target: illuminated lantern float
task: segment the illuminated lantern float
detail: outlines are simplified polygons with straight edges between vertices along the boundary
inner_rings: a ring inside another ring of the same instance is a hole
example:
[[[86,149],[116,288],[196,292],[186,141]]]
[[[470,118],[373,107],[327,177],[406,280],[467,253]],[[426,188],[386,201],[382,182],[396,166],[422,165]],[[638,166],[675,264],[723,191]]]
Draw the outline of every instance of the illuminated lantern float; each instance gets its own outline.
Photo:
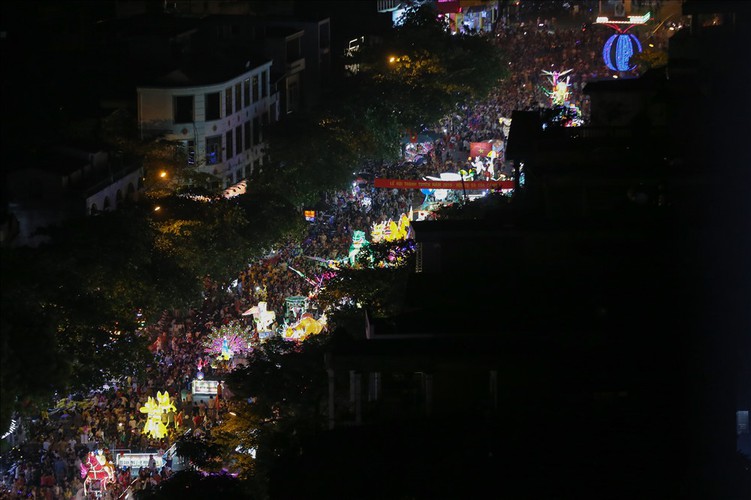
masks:
[[[606,65],[610,70],[615,71],[624,72],[633,70],[636,66],[630,64],[631,57],[636,54],[642,52],[642,46],[638,39],[634,34],[626,33],[617,33],[608,38],[603,49],[603,58]]]
[[[244,355],[252,350],[253,333],[251,328],[237,321],[231,321],[231,322],[218,328],[214,326],[204,340],[204,346],[205,352],[215,357],[216,361],[231,361],[235,355]]]
[[[631,28],[638,25],[644,25],[650,20],[651,16],[650,11],[643,15],[624,15],[628,9],[624,7],[615,17],[598,16],[594,24],[604,24],[617,32],[607,39],[603,48],[603,59],[607,68],[613,71],[624,72],[633,70],[636,66],[630,63],[630,59],[635,55],[642,52],[642,47],[637,37],[633,34],[627,33]]]
[[[175,412],[176,408],[173,404],[167,391],[163,393],[158,391],[156,400],[151,396],[149,396],[146,403],[139,411],[143,413],[147,414],[147,420],[144,426],[142,433],[150,436],[156,439],[161,439],[167,435],[167,427],[162,421],[162,414],[170,411]]]
[[[90,491],[99,495],[107,490],[108,485],[115,482],[115,470],[113,465],[102,450],[98,450],[95,452],[89,452],[85,463],[81,463],[80,468],[81,476],[83,479],[83,489],[84,495],[88,495]]]

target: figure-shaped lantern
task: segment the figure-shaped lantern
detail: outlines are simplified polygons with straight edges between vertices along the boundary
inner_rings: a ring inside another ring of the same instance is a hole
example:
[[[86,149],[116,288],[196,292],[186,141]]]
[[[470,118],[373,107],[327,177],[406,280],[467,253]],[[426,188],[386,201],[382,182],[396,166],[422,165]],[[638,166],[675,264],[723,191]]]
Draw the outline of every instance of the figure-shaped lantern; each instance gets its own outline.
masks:
[[[176,411],[176,407],[172,403],[167,390],[163,393],[157,392],[156,401],[153,397],[149,396],[146,403],[139,411],[143,413],[147,414],[147,420],[141,433],[150,435],[152,438],[161,439],[167,434],[167,428],[162,419],[162,414],[169,411]]]
[[[98,485],[98,489],[103,492],[107,490],[107,486],[111,483],[115,482],[115,473],[113,464],[106,456],[102,450],[97,450],[97,452],[89,452],[85,464],[81,463],[80,467],[81,471],[81,476],[84,480],[83,491],[85,496],[94,485]]]
[[[354,265],[357,256],[364,246],[365,247],[370,244],[365,237],[365,232],[360,230],[354,230],[353,235],[352,242],[348,254],[350,265]]]
[[[276,318],[275,312],[267,309],[267,302],[262,301],[255,306],[249,309],[244,315],[253,315],[256,328],[258,333],[270,331],[273,324]]]

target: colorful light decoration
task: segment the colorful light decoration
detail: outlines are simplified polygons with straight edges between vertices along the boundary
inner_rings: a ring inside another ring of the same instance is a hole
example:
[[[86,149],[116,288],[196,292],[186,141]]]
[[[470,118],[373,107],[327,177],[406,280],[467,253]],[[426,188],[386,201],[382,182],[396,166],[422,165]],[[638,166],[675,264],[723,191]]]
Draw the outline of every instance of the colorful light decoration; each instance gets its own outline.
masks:
[[[276,318],[275,312],[267,309],[267,302],[262,301],[247,311],[242,315],[253,315],[257,333],[269,331],[271,330],[271,326],[274,322]]]
[[[285,328],[282,334],[282,338],[286,340],[291,340],[302,341],[311,335],[315,335],[325,330],[327,323],[326,314],[322,315],[317,321],[310,313],[305,313],[298,322]]]
[[[610,70],[622,72],[633,70],[636,66],[629,63],[633,55],[642,52],[642,46],[638,39],[635,35],[628,33],[617,33],[609,37],[603,48],[603,58],[606,65]]]
[[[569,69],[562,72],[552,71],[542,71],[542,74],[548,77],[548,81],[552,86],[551,91],[543,88],[543,92],[551,99],[552,106],[565,105],[569,99],[570,76],[564,80],[561,78],[573,70]]]
[[[394,222],[392,219],[382,222],[373,224],[371,232],[371,239],[373,243],[379,243],[385,241],[391,242],[392,241],[402,240],[409,237],[411,228],[409,218],[406,214],[402,214],[398,222]]]
[[[84,479],[83,490],[85,496],[93,482],[99,482],[99,487],[101,491],[106,491],[109,483],[112,483],[116,481],[114,466],[101,449],[96,452],[89,452],[86,462],[80,464],[80,471],[82,479]]]
[[[144,406],[140,408],[139,412],[147,414],[147,420],[141,433],[150,435],[153,438],[160,439],[167,435],[167,428],[161,418],[163,413],[170,411],[176,411],[176,407],[172,403],[168,392],[166,391],[163,393],[158,391],[156,400],[151,396],[149,396]]]
[[[0,439],[4,439],[14,433],[17,427],[17,421],[14,419],[12,419],[8,431],[5,432]]]
[[[627,32],[634,26],[647,24],[651,17],[651,13],[649,12],[641,16],[635,16],[629,15],[611,18],[604,16],[600,16],[596,18],[595,24],[604,24],[617,32],[607,39],[603,48],[603,58],[606,65],[610,70],[622,72],[633,70],[636,66],[630,64],[630,60],[633,55],[642,52],[642,48],[641,44],[636,36]]]
[[[243,354],[252,351],[252,344],[253,336],[252,329],[248,326],[236,321],[233,321],[218,328],[214,327],[204,340],[204,348],[206,353],[214,355],[220,360],[228,361],[233,358],[235,354]]]
[[[365,236],[365,232],[360,230],[354,230],[353,233],[352,242],[348,254],[350,265],[354,265],[357,256],[363,247],[367,247],[369,244]]]
[[[595,23],[598,24],[627,24],[632,26],[639,24],[646,24],[650,20],[651,16],[651,12],[647,12],[647,13],[641,16],[636,16],[618,17],[610,18],[606,16],[597,16]]]

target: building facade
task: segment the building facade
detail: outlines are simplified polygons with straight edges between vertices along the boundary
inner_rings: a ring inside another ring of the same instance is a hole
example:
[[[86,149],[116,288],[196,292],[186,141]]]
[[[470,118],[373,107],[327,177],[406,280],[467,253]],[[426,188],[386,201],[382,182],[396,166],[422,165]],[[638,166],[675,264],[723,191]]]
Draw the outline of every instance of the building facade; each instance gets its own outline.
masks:
[[[247,63],[246,70],[231,78],[208,84],[193,85],[185,74],[178,71],[164,78],[163,85],[137,87],[137,112],[141,138],[161,137],[168,141],[177,142],[184,148],[189,166],[193,166],[200,172],[216,176],[220,186],[226,188],[249,176],[263,161],[263,145],[262,126],[278,119],[278,95],[271,85],[270,76],[271,60],[256,64]]]

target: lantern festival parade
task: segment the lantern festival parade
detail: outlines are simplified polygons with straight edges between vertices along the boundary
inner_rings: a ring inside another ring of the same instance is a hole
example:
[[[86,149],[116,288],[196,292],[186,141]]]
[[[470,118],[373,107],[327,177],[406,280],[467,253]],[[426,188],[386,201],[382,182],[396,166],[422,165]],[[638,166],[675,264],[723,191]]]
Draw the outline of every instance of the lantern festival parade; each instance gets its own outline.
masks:
[[[297,346],[329,331],[337,307],[360,307],[355,299],[324,308],[317,299],[327,286],[348,272],[365,269],[399,268],[416,253],[413,222],[440,218],[441,210],[493,196],[511,197],[515,190],[524,186],[524,165],[516,173],[504,157],[511,125],[510,113],[495,116],[485,134],[467,134],[466,146],[452,137],[451,117],[446,128],[409,134],[402,145],[403,166],[389,170],[387,175],[356,179],[328,209],[305,210],[305,221],[311,226],[336,227],[326,235],[328,244],[335,238],[340,251],[330,251],[326,245],[299,245],[292,250],[274,249],[252,269],[243,280],[237,280],[230,290],[248,299],[235,315],[190,318],[197,333],[189,338],[198,349],[189,361],[190,390],[174,391],[158,384],[138,388],[146,395],[133,409],[144,418],[131,432],[145,436],[151,447],[160,446],[159,463],[166,463],[166,448],[173,446],[179,432],[196,427],[192,407],[183,413],[180,408],[191,403],[197,408],[211,403],[217,414],[229,392],[222,379],[227,373],[247,365],[266,342],[280,340],[288,346]],[[582,89],[573,84],[582,77],[563,60],[541,67],[530,64],[529,73],[537,76],[534,89],[546,99],[538,104],[547,118],[543,127],[583,127]],[[600,26],[598,65],[624,79],[637,68],[632,59],[644,50],[634,28],[649,23],[651,13],[635,16],[625,13],[621,16],[598,16],[593,25]],[[118,481],[117,468],[129,464],[140,464],[130,471],[149,466],[148,458],[94,447],[79,465],[84,495],[100,498]],[[139,316],[139,326],[145,331],[162,329],[150,348],[164,359],[175,346],[185,349],[189,342],[173,341],[168,337],[185,336],[188,329],[174,326],[184,319],[168,316],[154,327]],[[95,396],[92,401],[59,406],[59,412],[92,411],[103,402]],[[345,226],[339,225],[331,213],[343,212],[345,206],[355,214]],[[264,274],[277,277],[285,286],[267,286]],[[224,191],[226,198],[238,196],[247,186]],[[399,210],[378,213],[385,199]],[[422,172],[417,178],[401,176],[400,169]],[[467,129],[475,132],[482,126],[468,122]],[[452,146],[441,162],[441,149],[447,149]],[[391,198],[409,202],[392,203]],[[185,421],[175,421],[177,413]]]

